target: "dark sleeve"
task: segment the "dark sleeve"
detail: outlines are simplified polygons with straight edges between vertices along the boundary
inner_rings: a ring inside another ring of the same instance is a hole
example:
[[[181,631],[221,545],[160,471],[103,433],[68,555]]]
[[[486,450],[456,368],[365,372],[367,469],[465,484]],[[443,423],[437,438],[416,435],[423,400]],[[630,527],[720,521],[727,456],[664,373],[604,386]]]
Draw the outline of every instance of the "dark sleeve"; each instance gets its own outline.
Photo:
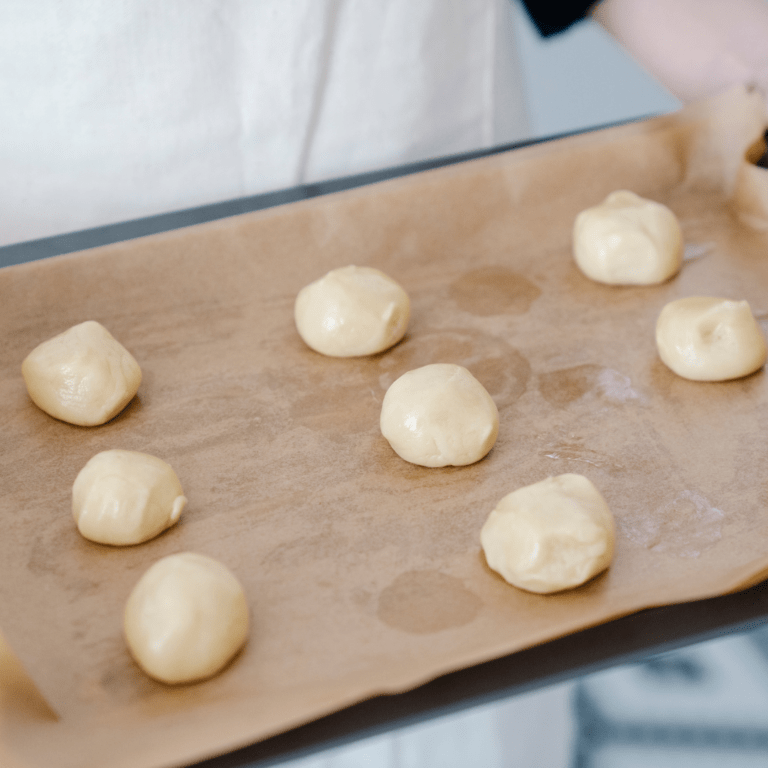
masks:
[[[521,0],[522,4],[533,22],[542,36],[547,37],[563,31],[586,16],[591,7],[595,4],[595,0]]]

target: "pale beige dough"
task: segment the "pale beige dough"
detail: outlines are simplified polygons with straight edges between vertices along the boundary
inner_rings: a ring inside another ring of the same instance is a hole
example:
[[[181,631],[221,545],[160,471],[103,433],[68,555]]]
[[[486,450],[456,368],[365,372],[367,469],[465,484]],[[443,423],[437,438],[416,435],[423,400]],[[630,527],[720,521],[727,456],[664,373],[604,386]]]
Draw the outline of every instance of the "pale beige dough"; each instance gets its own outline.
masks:
[[[390,386],[383,400],[380,418],[381,432],[398,455],[407,461],[427,467],[458,466],[470,464],[482,459],[492,448],[497,438],[499,425],[498,411],[493,400],[479,381],[464,367],[452,364],[432,364],[405,373]]]
[[[612,193],[599,205],[582,211],[576,218],[573,230],[573,250],[577,265],[586,276],[598,282],[617,285],[646,285],[660,283],[675,275],[681,267],[683,252],[683,238],[679,223],[673,212],[663,204],[643,198],[630,191],[621,190]]]
[[[105,423],[121,412],[135,395],[141,382],[141,370],[133,356],[97,321],[85,321],[38,345],[22,363],[22,373],[30,397],[39,408],[57,419],[81,426],[93,426]]]
[[[519,588],[538,593],[549,593],[577,587],[609,567],[613,554],[615,537],[613,517],[606,503],[597,489],[585,476],[565,473],[519,489],[502,498],[483,526],[480,537],[488,565],[510,583]]]
[[[384,351],[401,340],[406,331],[410,315],[410,301],[406,292],[398,283],[376,268],[353,266],[334,269],[318,280],[304,287],[297,296],[294,311],[297,330],[307,345],[325,355],[337,357],[350,357],[370,355]]]
[[[232,572],[217,560],[200,554],[185,552],[164,557],[152,565],[135,585],[126,604],[124,616],[124,633],[130,652],[141,668],[152,677],[166,683],[185,683],[210,677],[220,671],[233,657],[246,641],[249,623],[247,602],[242,586]]]
[[[133,545],[149,540],[177,522],[187,501],[183,493],[181,483],[171,466],[159,458],[140,452],[113,449],[102,452],[91,458],[79,473],[73,485],[72,510],[79,532],[88,540],[111,545]]]
[[[656,343],[662,361],[679,376],[697,381],[720,381],[743,377],[758,370],[765,363],[767,354],[765,337],[754,318],[747,301],[736,301],[711,297],[688,297],[668,303],[661,311],[656,326]]]

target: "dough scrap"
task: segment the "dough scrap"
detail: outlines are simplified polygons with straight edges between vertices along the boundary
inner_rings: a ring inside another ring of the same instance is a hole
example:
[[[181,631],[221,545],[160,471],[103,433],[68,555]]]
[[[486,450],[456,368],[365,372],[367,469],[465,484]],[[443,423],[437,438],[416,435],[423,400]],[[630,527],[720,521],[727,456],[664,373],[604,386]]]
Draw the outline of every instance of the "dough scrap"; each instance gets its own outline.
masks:
[[[764,365],[768,352],[763,332],[755,320],[747,301],[736,301],[711,297],[688,297],[668,303],[661,311],[656,326],[656,344],[662,361],[674,372],[684,378],[700,381],[721,381],[743,377],[754,372]]]
[[[383,400],[380,421],[381,432],[399,456],[409,462],[427,467],[460,466],[471,464],[480,460],[491,450],[497,438],[499,425],[498,410],[493,400],[479,381],[464,367],[452,364],[431,364],[405,373],[390,385]]]
[[[177,522],[187,501],[183,494],[181,483],[170,465],[158,458],[145,453],[114,449],[101,452],[92,457],[78,474],[73,486],[72,509],[79,531],[85,538],[100,543],[119,546],[138,544],[153,538]]]
[[[217,560],[197,553],[185,552],[164,557],[153,564],[143,575],[133,589],[126,604],[124,616],[124,632],[129,650],[140,667],[150,676],[162,682],[173,684],[190,682],[211,677],[222,669],[244,644],[248,633],[248,608],[243,588],[233,573]]]
[[[620,190],[608,195],[601,204],[583,211],[576,217],[573,230],[573,246],[576,263],[585,275],[595,281],[613,285],[649,285],[663,282],[677,273],[682,265],[683,249],[682,232],[677,218],[669,208],[657,202],[645,199],[630,191]]]
[[[141,382],[141,369],[131,354],[97,321],[85,321],[38,345],[22,362],[22,373],[30,397],[37,406],[50,415],[63,421],[82,426],[101,425],[120,413],[135,395]]]
[[[297,330],[306,344],[316,351],[328,356],[339,357],[352,357],[370,355],[384,351],[401,340],[406,331],[410,315],[410,301],[406,292],[398,283],[377,269],[352,265],[330,271],[325,276],[303,288],[296,297],[294,312]]]
[[[479,537],[489,566],[515,587],[538,593],[550,593],[579,586],[607,568],[612,560],[615,538],[613,516],[598,490],[586,477],[576,474],[563,474],[520,488],[501,499],[484,524]]]

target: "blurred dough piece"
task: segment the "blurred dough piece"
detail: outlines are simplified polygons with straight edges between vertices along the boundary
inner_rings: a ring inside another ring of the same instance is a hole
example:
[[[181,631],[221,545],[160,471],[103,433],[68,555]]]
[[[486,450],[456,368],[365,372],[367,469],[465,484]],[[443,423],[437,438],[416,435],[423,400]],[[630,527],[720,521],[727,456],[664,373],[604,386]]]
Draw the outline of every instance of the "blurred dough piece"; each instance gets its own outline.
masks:
[[[22,363],[22,372],[29,395],[38,407],[55,418],[80,426],[93,426],[105,423],[121,412],[135,395],[141,382],[141,370],[135,359],[102,325],[94,321],[87,321],[77,325],[37,346]]]
[[[668,303],[661,311],[656,326],[656,343],[662,361],[674,372],[684,378],[701,381],[719,381],[743,377],[756,371],[765,363],[767,354],[765,337],[753,316],[747,301],[735,301],[711,297],[688,297]]]
[[[330,271],[322,278],[304,287],[297,296],[295,304],[295,321],[299,334],[308,346],[325,355],[337,357],[365,356],[384,351],[398,342],[405,335],[410,315],[410,299],[401,286],[379,270],[368,267],[348,266]]]
[[[166,683],[184,683],[207,678],[219,672],[232,658],[245,642],[248,632],[248,609],[244,592],[237,578],[221,563],[207,556],[188,552],[168,556],[158,561],[147,570],[132,590],[126,605],[124,617],[124,631],[129,650],[142,669],[152,677]]]
[[[576,263],[586,276],[598,282],[616,285],[645,285],[661,283],[677,273],[682,265],[683,239],[678,220],[669,208],[657,202],[645,199],[629,191],[620,190],[612,193],[599,205],[582,211],[576,218],[573,231],[573,246]]]
[[[92,457],[78,474],[73,487],[73,514],[80,533],[89,540],[110,545],[133,545],[149,540],[177,522],[186,503],[179,479],[170,465],[158,458],[144,453],[122,450],[107,450]]]
[[[598,490],[586,477],[576,474],[562,474],[519,489],[502,498],[481,529],[481,543],[489,566],[515,587],[538,593],[549,593],[579,586],[608,567],[612,559],[615,539],[613,516]]]
[[[492,448],[498,435],[499,419],[496,405],[486,390],[466,368],[452,364],[432,364],[405,373],[390,386],[383,401],[380,419],[381,432],[398,455],[407,461],[427,467],[458,466],[474,463],[483,458]]]

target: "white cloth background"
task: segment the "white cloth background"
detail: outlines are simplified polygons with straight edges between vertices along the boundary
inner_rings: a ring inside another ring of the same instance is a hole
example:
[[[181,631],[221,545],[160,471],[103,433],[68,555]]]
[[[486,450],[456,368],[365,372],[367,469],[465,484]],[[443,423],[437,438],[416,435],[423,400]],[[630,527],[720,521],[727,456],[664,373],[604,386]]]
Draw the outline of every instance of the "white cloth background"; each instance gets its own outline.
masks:
[[[511,0],[107,0],[5,0],[0,9],[0,245],[198,205],[514,140],[526,135],[526,115]]]

